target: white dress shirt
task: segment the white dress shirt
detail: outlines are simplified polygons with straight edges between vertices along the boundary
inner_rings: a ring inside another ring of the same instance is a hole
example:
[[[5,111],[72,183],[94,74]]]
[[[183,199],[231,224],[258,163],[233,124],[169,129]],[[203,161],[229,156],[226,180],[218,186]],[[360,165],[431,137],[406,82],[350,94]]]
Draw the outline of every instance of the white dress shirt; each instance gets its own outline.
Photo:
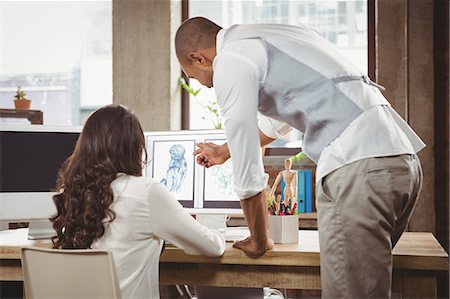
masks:
[[[260,144],[256,114],[259,101],[259,90],[266,77],[268,65],[268,57],[266,49],[261,39],[243,39],[230,41],[225,46],[222,40],[227,29],[223,29],[218,32],[216,39],[216,46],[217,54],[213,62],[213,82],[219,104],[222,110],[230,152],[233,160],[235,183],[235,191],[241,199],[246,199],[260,192],[264,187],[264,173],[260,151]],[[426,145],[419,140],[413,145],[402,130],[407,125],[404,121],[390,106],[378,105],[364,112],[351,122],[347,128],[323,150],[318,161],[316,176],[316,182],[333,171],[345,165],[364,158],[416,153]],[[259,129],[266,135],[275,139],[287,133],[291,129],[289,125],[264,116],[259,122]],[[369,96],[363,93],[371,92],[371,96],[382,97],[381,93],[375,88],[356,88],[358,84],[367,84],[359,80],[336,84],[344,94],[361,97]],[[294,48],[286,51],[295,51]]]
[[[112,251],[117,271],[118,277],[123,298],[159,298],[159,259],[164,240],[168,241],[187,253],[192,254],[212,256],[219,256],[223,254],[225,247],[225,240],[221,234],[200,224],[186,212],[176,199],[159,183],[150,178],[137,177],[121,174],[111,185],[114,195],[114,201],[111,206],[116,216],[113,222],[105,224],[105,234],[91,246],[95,249],[106,249]]]

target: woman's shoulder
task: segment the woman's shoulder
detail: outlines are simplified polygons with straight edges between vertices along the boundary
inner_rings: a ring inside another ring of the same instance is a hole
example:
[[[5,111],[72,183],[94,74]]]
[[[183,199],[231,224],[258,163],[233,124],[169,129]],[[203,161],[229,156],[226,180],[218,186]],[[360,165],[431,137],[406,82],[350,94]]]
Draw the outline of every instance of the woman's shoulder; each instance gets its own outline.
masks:
[[[157,181],[152,178],[140,176],[134,176],[120,173],[112,184],[112,189],[125,189],[138,191],[143,192],[148,192],[156,185],[160,185]]]

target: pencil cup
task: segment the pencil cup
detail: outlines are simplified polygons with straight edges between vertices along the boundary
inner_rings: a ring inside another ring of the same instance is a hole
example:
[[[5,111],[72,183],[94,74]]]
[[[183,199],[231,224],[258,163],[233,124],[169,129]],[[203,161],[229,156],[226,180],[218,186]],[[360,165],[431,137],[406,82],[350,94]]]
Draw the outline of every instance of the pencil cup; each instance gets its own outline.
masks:
[[[269,237],[276,243],[282,244],[289,243],[298,243],[298,215],[268,215]]]

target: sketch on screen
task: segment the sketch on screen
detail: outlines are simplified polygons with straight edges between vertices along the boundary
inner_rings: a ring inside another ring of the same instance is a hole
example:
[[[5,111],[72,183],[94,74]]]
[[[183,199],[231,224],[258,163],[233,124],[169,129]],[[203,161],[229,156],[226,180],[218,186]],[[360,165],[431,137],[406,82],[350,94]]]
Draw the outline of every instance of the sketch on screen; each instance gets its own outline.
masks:
[[[188,153],[193,153],[195,146],[195,140],[158,140],[153,142],[153,148],[152,163],[153,161],[152,177],[166,186],[171,193],[179,200],[184,200],[193,201],[194,187],[194,157]]]
[[[214,166],[205,170],[204,183],[204,200],[209,201],[239,201],[238,197],[233,190],[233,186],[234,182],[232,162],[230,159],[223,164]],[[211,142],[215,143],[219,145],[224,143],[226,140],[207,140],[204,142]]]
[[[233,173],[232,166],[230,161],[228,161],[223,164],[219,166],[215,166],[211,168],[211,176],[219,194],[222,195],[229,196],[233,194],[233,187],[232,189],[233,183]]]
[[[169,188],[170,192],[171,191],[179,192],[187,171],[187,164],[185,158],[185,149],[183,145],[179,144],[175,144],[170,147],[169,152],[171,158],[166,173],[166,177],[161,180],[161,183]]]

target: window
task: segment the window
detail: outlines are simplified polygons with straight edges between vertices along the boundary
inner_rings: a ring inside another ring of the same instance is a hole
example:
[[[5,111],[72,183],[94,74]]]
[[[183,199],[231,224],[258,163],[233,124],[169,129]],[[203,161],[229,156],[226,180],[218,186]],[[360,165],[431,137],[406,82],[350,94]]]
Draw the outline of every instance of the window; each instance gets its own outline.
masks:
[[[334,0],[301,0],[295,1],[261,0],[211,1],[189,0],[189,17],[202,16],[210,19],[225,28],[237,23],[281,23],[293,25],[307,24],[315,29],[324,37],[336,45],[344,56],[348,58],[364,72],[368,74],[368,41],[367,16],[368,0],[354,0],[350,1]],[[212,89],[203,88],[196,80],[190,79],[190,85],[197,89],[201,89],[195,98],[192,94],[189,101],[190,111],[190,129],[208,128],[212,127],[211,117],[208,109],[204,109],[205,104],[215,102],[215,95]],[[293,132],[287,139],[297,140],[300,132]],[[288,144],[288,146],[298,146],[298,144]]]
[[[13,100],[17,86],[21,86],[32,101],[31,108],[44,111],[44,125],[82,125],[89,114],[98,107],[112,103],[112,1],[102,1],[0,1],[0,8],[0,104],[2,108],[13,108]],[[0,119],[1,123],[16,123],[22,120],[12,119]],[[23,123],[28,123],[25,119]]]

